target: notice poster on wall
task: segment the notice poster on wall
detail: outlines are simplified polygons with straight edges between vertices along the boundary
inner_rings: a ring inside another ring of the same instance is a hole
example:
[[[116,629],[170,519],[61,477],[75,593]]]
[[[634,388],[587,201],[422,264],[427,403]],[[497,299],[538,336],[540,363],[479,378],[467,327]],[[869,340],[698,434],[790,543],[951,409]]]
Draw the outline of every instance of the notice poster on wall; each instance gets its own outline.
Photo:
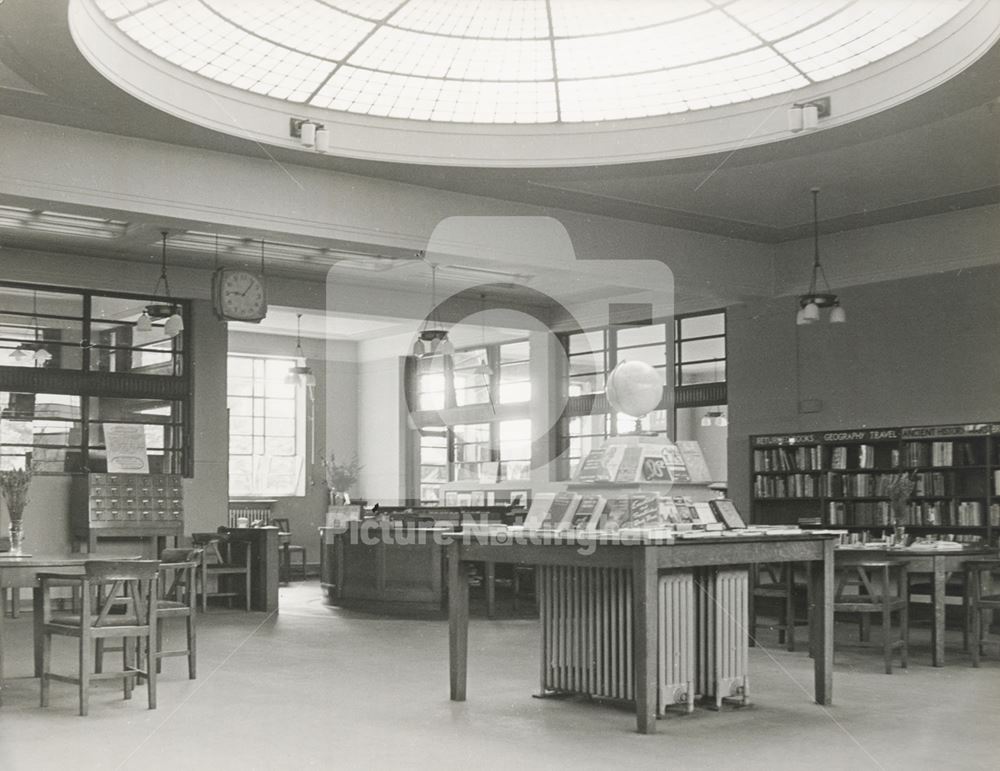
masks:
[[[107,456],[107,473],[149,473],[149,464],[146,446],[146,439],[143,425],[126,423],[103,423],[103,430]]]

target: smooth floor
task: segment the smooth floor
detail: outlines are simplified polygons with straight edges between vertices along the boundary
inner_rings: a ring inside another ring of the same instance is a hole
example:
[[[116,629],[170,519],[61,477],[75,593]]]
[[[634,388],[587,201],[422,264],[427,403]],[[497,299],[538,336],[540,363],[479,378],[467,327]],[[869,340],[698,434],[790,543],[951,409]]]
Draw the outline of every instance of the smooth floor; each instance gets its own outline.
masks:
[[[404,620],[329,607],[314,580],[281,588],[281,612],[270,614],[215,609],[199,617],[199,678],[188,681],[184,659],[166,659],[160,681],[158,710],[147,710],[143,690],[126,703],[119,686],[101,682],[92,693],[89,717],[78,717],[75,687],[53,682],[50,708],[38,707],[38,681],[30,677],[31,614],[6,620],[8,677],[0,717],[0,770],[5,771],[137,769],[354,769],[633,768],[722,769],[996,769],[1000,764],[1000,663],[995,652],[974,670],[957,634],[949,631],[947,667],[931,668],[928,629],[913,629],[910,668],[884,675],[880,650],[848,647],[857,627],[838,623],[833,707],[824,708],[812,703],[812,663],[806,653],[779,649],[774,632],[761,632],[763,645],[751,649],[751,706],[668,715],[659,721],[657,735],[636,735],[634,715],[620,707],[582,700],[537,700],[539,631],[537,622],[526,618],[472,619],[468,702],[453,703],[448,700],[447,622],[439,619]],[[73,668],[72,640],[55,640],[55,666]]]

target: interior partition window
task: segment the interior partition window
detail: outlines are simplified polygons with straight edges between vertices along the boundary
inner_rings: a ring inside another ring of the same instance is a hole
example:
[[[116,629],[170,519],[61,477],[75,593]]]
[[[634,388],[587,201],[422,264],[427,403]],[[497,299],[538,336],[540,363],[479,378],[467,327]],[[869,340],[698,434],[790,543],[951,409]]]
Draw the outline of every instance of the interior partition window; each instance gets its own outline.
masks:
[[[162,319],[153,321],[152,329],[143,332],[138,322],[146,305],[162,298],[0,281],[0,469],[23,468],[30,465],[36,473],[99,472],[107,471],[107,450],[104,439],[104,425],[114,423],[142,425],[151,472],[191,474],[191,406],[194,394],[189,357],[191,328],[189,308],[185,301],[174,301],[185,320],[185,331],[173,338],[165,334]]]

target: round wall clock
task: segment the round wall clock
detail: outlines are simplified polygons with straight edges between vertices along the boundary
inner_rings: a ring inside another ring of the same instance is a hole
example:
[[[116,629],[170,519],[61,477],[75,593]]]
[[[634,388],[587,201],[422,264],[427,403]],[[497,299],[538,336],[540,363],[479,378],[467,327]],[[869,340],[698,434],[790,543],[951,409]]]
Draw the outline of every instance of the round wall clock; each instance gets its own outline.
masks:
[[[267,315],[267,306],[266,287],[262,276],[242,268],[221,267],[213,274],[213,303],[216,314],[220,319],[253,322],[260,322]]]

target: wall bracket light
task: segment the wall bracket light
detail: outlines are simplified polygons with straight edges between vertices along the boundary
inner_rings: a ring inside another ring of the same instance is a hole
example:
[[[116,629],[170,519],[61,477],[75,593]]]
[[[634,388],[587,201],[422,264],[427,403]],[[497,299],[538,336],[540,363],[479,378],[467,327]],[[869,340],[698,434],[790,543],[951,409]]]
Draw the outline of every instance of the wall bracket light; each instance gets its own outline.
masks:
[[[297,118],[289,118],[289,136],[298,139],[303,147],[314,149],[320,153],[327,153],[329,149],[329,132],[324,124],[309,119]]]
[[[795,103],[789,108],[787,116],[789,132],[797,133],[804,130],[811,130],[817,128],[820,119],[829,117],[831,113],[831,102],[830,97],[823,97],[811,101]]]

